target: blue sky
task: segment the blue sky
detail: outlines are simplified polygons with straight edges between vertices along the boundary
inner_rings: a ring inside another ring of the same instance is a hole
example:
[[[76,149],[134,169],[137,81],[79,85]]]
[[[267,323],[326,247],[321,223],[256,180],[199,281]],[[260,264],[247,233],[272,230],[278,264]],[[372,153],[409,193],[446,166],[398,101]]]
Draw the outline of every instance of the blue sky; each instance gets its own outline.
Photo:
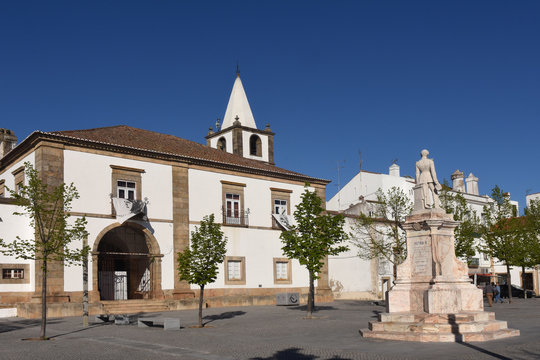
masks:
[[[78,129],[124,124],[170,134],[203,143],[209,127],[223,117],[239,61],[242,80],[259,129],[269,123],[275,134],[275,157],[277,166],[332,180],[326,191],[329,199],[337,190],[337,162],[341,162],[340,181],[343,186],[359,169],[359,150],[365,171],[386,172],[394,159],[398,159],[402,175],[412,175],[421,149],[428,148],[436,162],[439,179],[448,179],[456,168],[479,177],[480,193],[487,194],[496,183],[524,206],[525,192],[540,192],[540,168],[538,138],[540,134],[540,1],[175,1],[0,1],[0,127],[12,129],[21,140],[37,129],[44,131]]]

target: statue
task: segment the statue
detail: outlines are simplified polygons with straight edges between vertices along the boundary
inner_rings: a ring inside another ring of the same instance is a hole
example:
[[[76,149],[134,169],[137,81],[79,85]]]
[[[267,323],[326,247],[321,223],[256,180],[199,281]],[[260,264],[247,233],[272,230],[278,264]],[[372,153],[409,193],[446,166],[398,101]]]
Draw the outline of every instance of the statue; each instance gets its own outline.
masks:
[[[421,159],[416,162],[416,184],[422,186],[422,196],[423,208],[428,209],[433,208],[440,209],[438,191],[442,191],[442,187],[438,181],[435,170],[434,162],[432,159],[428,159],[429,151],[425,149],[421,151]]]

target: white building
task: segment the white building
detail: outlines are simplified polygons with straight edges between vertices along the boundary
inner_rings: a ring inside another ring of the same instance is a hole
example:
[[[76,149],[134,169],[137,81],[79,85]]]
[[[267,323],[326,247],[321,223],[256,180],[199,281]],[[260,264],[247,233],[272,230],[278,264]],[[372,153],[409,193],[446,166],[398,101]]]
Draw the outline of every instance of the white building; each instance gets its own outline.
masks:
[[[73,218],[85,216],[88,222],[88,243],[92,250],[89,266],[89,291],[92,312],[104,312],[119,309],[118,304],[137,303],[137,310],[164,308],[180,308],[196,295],[198,287],[179,280],[175,255],[188,246],[190,236],[205,215],[214,214],[228,240],[226,258],[220,269],[216,282],[207,286],[205,293],[211,305],[273,303],[275,293],[295,291],[306,295],[308,288],[308,272],[296,261],[287,259],[281,251],[281,227],[271,214],[278,212],[292,215],[307,182],[324,199],[328,182],[274,166],[273,133],[268,126],[263,130],[257,129],[239,74],[234,84],[221,129],[207,133],[207,146],[171,135],[163,134],[122,125],[95,129],[46,132],[36,131],[11,150],[15,142],[13,134],[4,131],[0,148],[6,150],[0,164],[0,237],[8,241],[16,236],[31,238],[33,233],[26,218],[13,215],[15,208],[4,187],[14,188],[25,182],[23,164],[28,161],[38,170],[43,181],[49,184],[75,183],[81,198],[74,201],[71,214]],[[0,281],[0,303],[19,303],[19,316],[39,316],[40,287],[39,268],[35,263],[0,255],[2,274]],[[51,315],[79,315],[83,286],[82,268],[53,264],[48,280]],[[318,283],[318,294],[331,300],[326,270]]]
[[[329,279],[331,288],[336,298],[354,298],[371,299],[382,298],[383,294],[391,286],[393,275],[393,269],[391,263],[382,259],[364,260],[358,257],[358,248],[351,242],[349,251],[329,258]],[[396,163],[390,166],[388,174],[377,173],[362,171],[357,174],[336,194],[327,203],[327,209],[344,214],[346,218],[346,227],[348,232],[354,233],[354,227],[355,217],[361,213],[368,215],[375,205],[377,189],[386,192],[393,187],[399,187],[413,201],[413,194],[412,190],[415,184],[415,179],[407,176],[400,176],[400,168]],[[478,179],[471,173],[466,179],[461,171],[457,170],[451,175],[452,183],[452,192],[458,192],[462,194],[473,211],[480,217],[485,206],[492,202],[489,196],[479,194]],[[495,261],[485,254],[477,253],[475,257],[469,260],[470,265],[469,272],[472,278],[480,282],[489,280],[495,273],[501,283],[506,277],[506,268],[501,262]],[[526,279],[530,279],[530,284],[524,284],[529,288],[534,288],[538,294],[538,278],[536,270],[527,269]],[[521,269],[513,268],[511,274],[513,284],[521,285]],[[517,215],[519,209],[517,201],[511,201]]]

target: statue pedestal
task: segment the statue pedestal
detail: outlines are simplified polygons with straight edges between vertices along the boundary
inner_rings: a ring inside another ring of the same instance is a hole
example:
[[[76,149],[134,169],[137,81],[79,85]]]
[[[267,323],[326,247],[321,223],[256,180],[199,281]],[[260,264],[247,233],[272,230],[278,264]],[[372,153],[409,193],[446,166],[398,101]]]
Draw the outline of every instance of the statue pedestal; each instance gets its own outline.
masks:
[[[369,329],[360,330],[363,337],[398,340],[443,342],[448,341],[482,341],[519,335],[519,330],[507,329],[506,322],[495,320],[494,313],[483,312],[483,295],[482,290],[473,285],[469,279],[467,266],[455,257],[454,240],[454,230],[458,223],[441,209],[420,209],[416,208],[403,225],[407,235],[407,259],[398,266],[395,286],[388,292],[387,313],[379,314],[379,322],[370,322]]]

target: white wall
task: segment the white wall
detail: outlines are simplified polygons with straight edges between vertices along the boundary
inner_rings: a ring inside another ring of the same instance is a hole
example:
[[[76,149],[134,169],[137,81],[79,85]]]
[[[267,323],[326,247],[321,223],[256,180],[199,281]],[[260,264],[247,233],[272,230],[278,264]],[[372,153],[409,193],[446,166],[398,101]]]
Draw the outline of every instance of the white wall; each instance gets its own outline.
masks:
[[[30,224],[29,217],[14,215],[13,212],[23,210],[13,205],[5,204],[0,204],[0,217],[2,220],[0,223],[0,238],[7,242],[15,240],[17,236],[27,240],[34,239],[34,234]],[[25,277],[30,277],[30,284],[0,284],[0,292],[15,291],[19,292],[35,291],[35,270],[34,261],[28,260],[18,259],[0,254],[0,263],[13,263],[30,264],[30,272],[25,273]],[[35,163],[35,157],[33,152],[26,156],[6,169],[0,174],[0,178],[5,180],[4,185],[12,190],[15,188],[13,171],[23,166],[25,162],[30,162],[33,166]],[[9,197],[6,189],[6,197]],[[27,180],[25,177],[25,184],[27,184]]]
[[[64,180],[67,184],[74,183],[80,195],[79,199],[74,200],[72,211],[99,214],[111,214],[111,203],[110,196],[112,192],[112,169],[109,165],[115,165],[146,170],[141,174],[142,190],[142,200],[148,197],[149,203],[147,207],[149,218],[167,219],[172,220],[172,170],[171,166],[96,154],[67,150],[64,153]]]
[[[30,240],[34,239],[34,234],[33,230],[30,226],[30,219],[26,216],[13,215],[13,212],[23,210],[13,205],[0,204],[0,217],[2,220],[0,223],[0,238],[7,242],[12,242],[18,235],[21,239]],[[30,264],[30,271],[23,276],[30,278],[30,284],[0,284],[0,292],[11,291],[23,292],[35,290],[34,284],[35,280],[35,270],[34,261],[21,259],[0,254],[0,263]]]

